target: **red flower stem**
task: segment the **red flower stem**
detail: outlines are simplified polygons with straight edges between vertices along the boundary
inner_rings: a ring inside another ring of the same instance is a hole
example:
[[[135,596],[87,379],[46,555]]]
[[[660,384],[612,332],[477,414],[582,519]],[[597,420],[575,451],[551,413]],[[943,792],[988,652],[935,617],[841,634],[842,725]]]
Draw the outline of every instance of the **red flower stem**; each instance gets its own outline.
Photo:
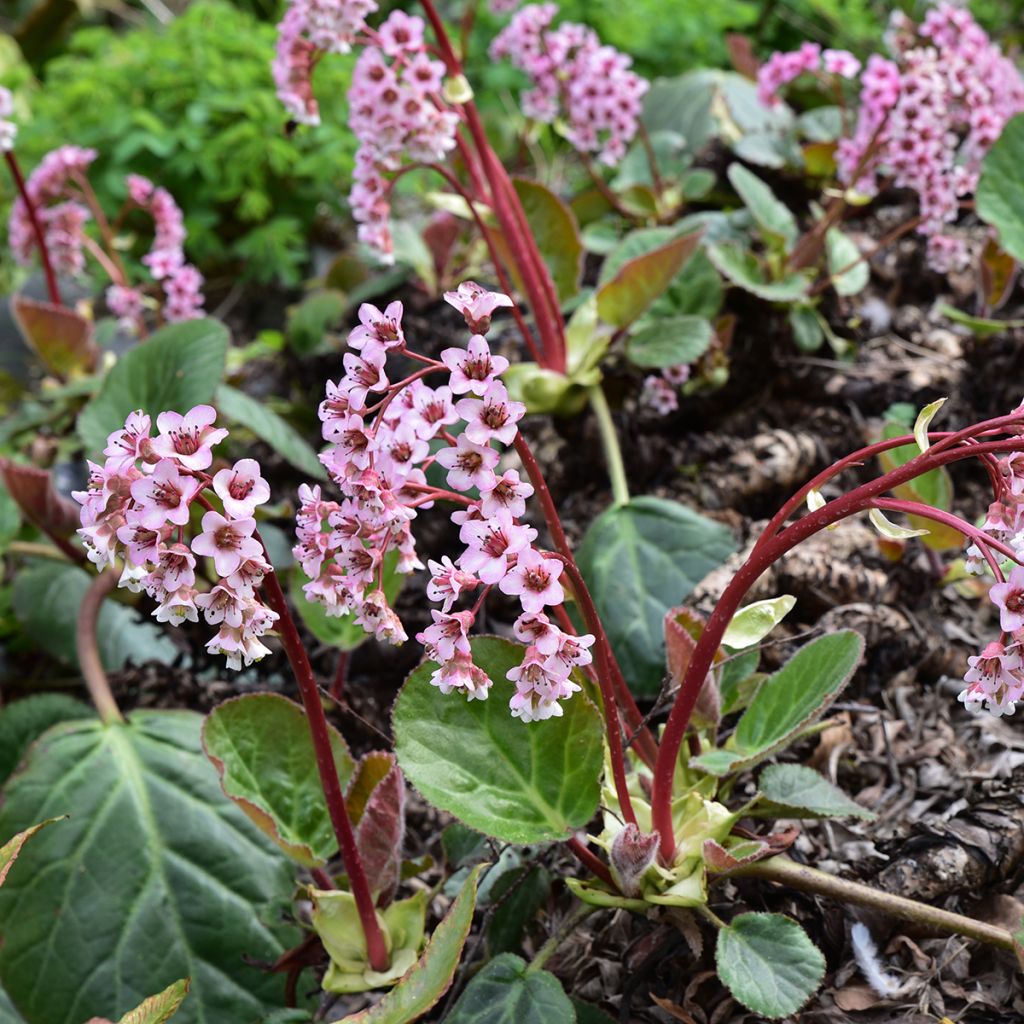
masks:
[[[120,279],[112,275],[113,282],[127,285],[128,277],[116,249],[113,233],[104,211],[86,175],[77,171],[73,176],[75,181],[81,190],[95,220],[105,247],[107,255],[111,263],[116,266],[120,275]]]
[[[76,651],[84,680],[91,699],[104,725],[119,723],[123,724],[125,720],[113,696],[107,675],[101,660],[97,640],[97,625],[103,601],[119,580],[117,571],[111,566],[103,570],[89,585],[80,604],[76,621],[75,640]]]
[[[999,582],[1003,581],[1002,573],[991,552],[993,549],[1018,564],[1022,564],[1020,557],[1007,545],[955,515],[920,502],[894,499],[879,498],[871,502],[872,506],[882,510],[894,511],[929,519],[951,527],[978,544],[994,575]]]
[[[721,596],[695,648],[661,738],[652,789],[652,826],[660,834],[660,855],[665,864],[671,863],[675,850],[671,809],[673,780],[681,746],[704,679],[711,666],[725,631],[751,586],[771,565],[795,546],[826,527],[867,509],[887,491],[939,466],[972,457],[1024,450],[1024,438],[979,443],[943,450],[937,445],[887,473],[858,487],[799,519],[776,536],[762,536]],[[894,442],[881,442],[855,455],[908,443],[905,438]],[[958,433],[966,439],[974,428],[989,426],[985,424]],[[834,474],[827,469],[820,477],[827,478]],[[843,463],[857,460],[848,458]]]
[[[581,862],[586,867],[596,876],[613,888],[617,889],[607,866],[577,837],[573,837],[566,841],[566,845]]]
[[[298,685],[308,720],[321,782],[327,805],[365,937],[369,963],[374,971],[381,972],[388,970],[390,960],[384,937],[378,921],[368,880],[358,852],[331,745],[327,721],[312,668],[275,572],[269,572],[264,578],[262,586],[270,606],[279,616],[276,626]]]
[[[338,656],[335,673],[330,688],[330,696],[336,701],[341,701],[347,679],[348,667],[351,653],[347,650],[341,650]]]
[[[44,233],[34,204],[28,194],[26,183],[15,155],[12,151],[5,151],[4,156],[20,196],[25,206],[36,240],[51,302],[58,306],[63,305],[60,295],[57,280],[50,257]]]

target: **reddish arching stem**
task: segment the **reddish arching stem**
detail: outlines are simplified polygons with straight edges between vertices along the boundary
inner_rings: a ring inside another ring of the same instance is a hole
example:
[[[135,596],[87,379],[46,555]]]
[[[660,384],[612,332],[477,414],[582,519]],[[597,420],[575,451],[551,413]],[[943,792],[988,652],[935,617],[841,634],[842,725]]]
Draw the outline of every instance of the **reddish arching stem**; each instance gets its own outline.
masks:
[[[597,877],[612,887],[617,888],[608,868],[578,837],[574,836],[565,842],[569,848],[580,861],[585,866]]]
[[[350,659],[350,652],[347,650],[341,650],[338,655],[334,677],[331,684],[329,692],[331,697],[336,701],[341,701],[347,679],[348,668]]]
[[[15,155],[12,151],[5,151],[4,156],[22,201],[25,206],[36,240],[51,302],[58,306],[63,305],[60,295],[57,280],[50,257],[44,233],[34,204],[28,194],[26,183]]]
[[[118,577],[117,571],[111,566],[104,569],[89,585],[79,607],[76,623],[75,638],[76,652],[84,680],[91,699],[104,725],[125,722],[114,698],[100,657],[97,639],[97,625],[103,601],[116,584]]]
[[[722,594],[697,643],[662,736],[653,780],[652,803],[652,827],[660,835],[660,854],[664,863],[671,863],[675,850],[671,809],[673,780],[680,749],[704,678],[710,668],[725,631],[749,589],[770,566],[795,546],[826,527],[868,509],[886,492],[930,470],[967,458],[1024,450],[1024,438],[950,446],[990,430],[994,421],[1006,426],[1020,422],[1023,416],[1019,413],[953,433],[942,434],[938,443],[906,463],[812,511],[777,534],[770,532],[781,524],[776,516]],[[914,442],[912,437],[876,444],[853,455],[861,456]],[[792,510],[813,486],[813,482],[797,492],[802,496],[785,503]],[[829,479],[837,469],[832,467],[817,478]],[[839,465],[858,461],[857,457],[846,457]]]
[[[271,571],[264,578],[262,587],[269,604],[279,617],[276,626],[297,683],[309,723],[321,784],[365,937],[369,964],[375,972],[387,971],[390,960],[384,936],[380,927],[367,877],[358,851],[331,744],[327,721],[312,668],[275,572]]]

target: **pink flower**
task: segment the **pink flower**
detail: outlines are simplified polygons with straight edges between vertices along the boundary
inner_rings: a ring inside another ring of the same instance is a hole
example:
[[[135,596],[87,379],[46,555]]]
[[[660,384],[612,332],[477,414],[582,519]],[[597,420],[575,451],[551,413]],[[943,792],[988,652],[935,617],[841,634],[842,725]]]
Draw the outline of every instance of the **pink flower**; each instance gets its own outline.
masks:
[[[222,580],[210,592],[197,595],[195,602],[203,611],[206,622],[211,625],[222,623],[237,629],[242,626],[244,599]]]
[[[421,18],[411,17],[401,10],[394,10],[378,30],[383,52],[392,57],[402,56],[405,52],[420,50],[423,46],[424,24]]]
[[[135,464],[136,460],[144,456],[144,448],[149,439],[149,433],[151,425],[150,417],[140,409],[129,414],[122,429],[113,432],[108,436],[107,445],[103,453],[107,458],[106,467],[113,469],[120,469]]]
[[[1014,632],[1024,627],[1024,567],[1014,567],[1006,583],[996,583],[990,588],[989,595],[994,604],[1000,608],[1000,625],[1004,632]]]
[[[448,614],[431,609],[431,613],[434,623],[415,638],[426,647],[428,656],[434,661],[445,662],[454,658],[456,654],[471,655],[468,632],[475,620],[474,612],[468,611]]]
[[[481,489],[481,510],[486,517],[494,517],[503,511],[514,517],[520,517],[525,513],[526,499],[533,495],[534,489],[532,485],[521,480],[518,471],[511,469],[496,479],[492,487]]]
[[[544,607],[561,604],[564,599],[564,593],[559,581],[564,566],[559,558],[552,556],[543,556],[536,549],[530,548],[518,555],[516,565],[498,584],[500,590],[506,594],[519,597],[524,611],[534,613],[542,611]]]
[[[454,658],[439,665],[430,678],[430,683],[440,689],[442,693],[447,695],[456,690],[463,692],[468,700],[486,700],[492,681],[485,672],[474,664],[469,654],[457,653]]]
[[[456,403],[456,410],[461,418],[467,422],[465,433],[469,440],[477,444],[484,445],[494,439],[507,446],[512,444],[518,432],[518,421],[525,415],[526,407],[523,403],[511,401],[504,385],[499,381],[492,381],[484,391],[482,399],[466,398]]]
[[[492,356],[486,339],[481,334],[474,334],[470,339],[466,350],[455,348],[444,349],[441,354],[441,360],[451,372],[450,387],[453,394],[463,394],[470,392],[479,396],[483,395],[494,379],[508,368],[508,360],[500,356]]]
[[[407,389],[412,393],[412,408],[410,421],[414,427],[418,436],[428,441],[435,437],[443,428],[457,422],[459,418],[452,400],[452,389],[447,386],[443,386],[433,389],[418,380]]]
[[[1007,650],[1002,643],[992,642],[977,656],[968,658],[969,669],[963,679],[968,685],[957,697],[969,711],[976,712],[984,708],[997,717],[1014,713],[1016,704],[1024,693],[1024,676],[1020,652],[1015,649]]]
[[[266,502],[270,496],[270,487],[266,480],[262,478],[259,463],[253,459],[241,459],[232,468],[219,471],[213,478],[213,488],[223,502],[225,510],[229,517],[236,519],[244,519],[253,516],[256,506]]]
[[[490,328],[492,315],[497,308],[513,307],[513,301],[509,296],[503,293],[489,291],[472,281],[467,281],[460,284],[455,292],[444,292],[445,301],[462,313],[471,332],[475,335],[485,335]]]
[[[217,411],[208,405],[198,405],[183,416],[173,411],[162,412],[157,419],[157,425],[160,435],[152,441],[151,450],[157,457],[174,459],[187,469],[204,470],[212,464],[212,448],[229,435],[227,430],[213,427]]]
[[[595,638],[592,634],[574,635],[562,633],[559,639],[558,649],[545,661],[545,667],[556,674],[568,675],[573,668],[586,666],[592,663],[592,655],[590,649],[595,642]]]
[[[516,684],[516,691],[509,704],[512,715],[526,722],[542,720],[552,717],[560,717],[563,713],[560,702],[582,688],[567,676],[551,671],[542,656],[536,649],[528,648],[522,663],[509,671],[506,677]]]
[[[494,480],[493,470],[499,459],[499,453],[491,447],[473,443],[463,434],[458,437],[456,446],[442,449],[436,456],[437,462],[448,470],[446,479],[449,486],[458,491],[466,491],[476,488],[487,488]]]
[[[188,522],[190,511],[190,503],[197,490],[195,482],[181,475],[177,464],[171,459],[161,459],[151,475],[137,480],[131,484],[131,496],[134,502],[134,507],[130,514],[130,522],[153,530],[160,529],[167,522],[182,526]]]
[[[560,629],[553,625],[544,613],[527,613],[523,612],[516,621],[513,628],[514,635],[517,639],[534,647],[543,655],[549,657],[557,652],[563,635]]]
[[[825,49],[822,54],[823,67],[826,74],[834,74],[846,79],[853,79],[861,69],[861,62],[851,53],[845,50]]]
[[[192,589],[195,583],[195,575],[194,570],[196,562],[195,557],[183,543],[176,543],[163,549],[160,554],[157,565],[158,571],[162,573],[163,586],[168,591],[176,591],[185,587]]]
[[[467,522],[463,525],[460,536],[468,546],[458,560],[461,568],[478,576],[482,582],[489,584],[499,583],[507,574],[510,560],[527,549],[537,535],[534,529],[514,522],[507,512],[491,519]]]
[[[442,556],[441,561],[428,560],[428,569],[431,574],[431,580],[426,587],[427,595],[430,600],[442,602],[442,611],[449,612],[463,591],[470,591],[476,588],[481,582],[478,578],[468,572],[456,567],[448,556]]]
[[[678,398],[676,392],[664,377],[655,375],[649,375],[644,379],[643,386],[639,401],[641,407],[647,408],[659,415],[667,415],[678,408]]]
[[[395,301],[388,305],[383,312],[370,303],[361,303],[358,313],[360,324],[349,333],[348,344],[353,349],[368,352],[372,357],[392,348],[405,346],[405,339],[401,324],[403,315],[403,302]]]
[[[133,524],[127,523],[117,529],[116,536],[119,542],[125,546],[128,561],[137,567],[141,567],[148,563],[155,563],[159,557],[165,532],[159,528],[154,529],[146,527],[137,522]]]
[[[407,635],[398,616],[390,606],[382,590],[376,589],[363,597],[359,604],[356,621],[380,641],[388,642],[395,646],[399,646],[407,640]]]
[[[340,388],[347,394],[351,407],[362,410],[365,406],[368,391],[381,392],[387,389],[389,382],[384,370],[384,354],[382,350],[372,349],[368,346],[361,357],[353,353],[346,353],[343,358],[343,363],[346,373],[340,384]]]
[[[229,520],[219,513],[211,510],[205,513],[202,519],[202,533],[192,540],[191,549],[198,555],[212,557],[218,576],[227,577],[237,570],[246,559],[258,557],[262,554],[262,546],[252,535],[257,527],[253,518]]]

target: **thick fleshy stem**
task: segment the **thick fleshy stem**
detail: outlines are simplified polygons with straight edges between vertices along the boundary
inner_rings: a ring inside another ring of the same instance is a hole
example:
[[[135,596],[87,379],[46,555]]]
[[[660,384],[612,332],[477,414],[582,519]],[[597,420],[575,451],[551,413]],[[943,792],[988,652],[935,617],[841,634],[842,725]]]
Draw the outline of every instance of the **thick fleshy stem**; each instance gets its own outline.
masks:
[[[390,960],[384,936],[380,927],[367,877],[356,844],[352,826],[342,790],[331,745],[327,722],[312,668],[275,572],[269,572],[264,578],[262,587],[269,604],[279,617],[276,626],[297,683],[309,723],[321,783],[334,830],[366,940],[368,959],[373,970],[379,972],[387,970]]]
[[[573,853],[588,870],[607,884],[615,888],[615,884],[608,867],[577,837],[573,836],[565,843]]]
[[[26,183],[17,160],[13,152],[5,151],[4,156],[20,196],[25,206],[36,240],[51,302],[59,307],[62,303],[56,277],[49,254],[44,233],[35,206],[28,193]]]
[[[76,654],[91,699],[104,725],[124,722],[124,718],[112,694],[107,676],[100,657],[97,640],[97,624],[103,601],[117,582],[119,573],[109,566],[90,583],[79,607],[75,635]]]
[[[662,736],[653,780],[652,801],[652,826],[660,835],[660,854],[664,863],[671,863],[675,850],[671,809],[673,780],[680,749],[705,676],[710,668],[725,631],[749,589],[770,566],[795,546],[826,527],[867,509],[886,492],[934,468],[971,457],[1024,450],[1024,439],[1018,439],[976,443],[945,450],[938,444],[900,466],[832,501],[799,519],[777,535],[768,534],[775,523],[774,519],[722,594],[697,643]],[[967,441],[977,429],[988,429],[991,424],[983,424],[954,435],[943,435],[943,442],[954,443],[952,437]],[[869,446],[877,450],[901,445]],[[827,479],[833,474],[828,470],[818,476]],[[805,494],[812,488],[806,484],[800,493]]]

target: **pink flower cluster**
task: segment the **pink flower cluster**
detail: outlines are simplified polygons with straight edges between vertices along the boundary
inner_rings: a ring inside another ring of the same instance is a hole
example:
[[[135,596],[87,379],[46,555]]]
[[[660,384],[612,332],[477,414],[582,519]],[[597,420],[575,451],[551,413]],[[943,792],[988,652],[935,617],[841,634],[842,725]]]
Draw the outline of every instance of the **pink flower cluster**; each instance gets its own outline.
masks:
[[[173,322],[197,318],[202,315],[203,298],[201,290],[204,278],[195,267],[185,262],[183,247],[187,235],[181,210],[169,192],[141,175],[127,175],[126,182],[130,203],[151,215],[154,223],[154,237],[149,251],[142,259],[154,280],[162,283],[166,298],[163,309],[164,320]],[[107,307],[127,325],[134,323],[141,313],[144,302],[141,290],[113,283],[106,292]]]
[[[129,415],[123,428],[109,435],[103,466],[91,462],[88,489],[72,495],[82,505],[80,531],[90,558],[101,570],[122,556],[124,567],[119,584],[135,592],[145,591],[157,604],[154,614],[158,621],[179,625],[183,620],[197,621],[200,612],[218,631],[206,646],[211,653],[225,654],[229,668],[238,669],[260,659],[270,651],[259,641],[272,627],[278,616],[261,602],[256,592],[266,573],[273,571],[256,534],[255,508],[269,499],[270,491],[255,459],[244,459],[210,477],[206,472],[213,460],[212,448],[226,437],[229,431],[215,426],[216,410],[201,404],[184,415],[168,411],[157,416],[157,434],[152,434],[150,417],[139,410]],[[199,499],[206,508],[200,532],[186,542],[191,505]],[[213,585],[205,586],[197,576],[197,556],[211,559]],[[217,512],[200,493],[210,488],[220,501],[224,512]]]
[[[67,145],[48,152],[26,181],[26,191],[41,223],[52,262],[58,271],[76,275],[84,270],[83,228],[90,215],[88,210],[80,201],[81,195],[74,180],[84,175],[97,154],[95,150]],[[10,244],[16,259],[23,265],[30,264],[36,244],[36,240],[29,213],[20,195],[13,204],[9,221]]]
[[[12,119],[14,111],[13,97],[10,91],[0,85],[0,152],[8,152],[13,150],[17,132],[17,125]]]
[[[649,375],[644,380],[639,400],[642,407],[662,416],[670,414],[678,409],[678,397],[677,390],[689,379],[691,370],[688,364],[679,365],[664,368],[660,375]]]
[[[805,73],[814,74],[836,75],[842,78],[853,79],[861,69],[860,61],[852,54],[844,50],[822,49],[818,43],[805,42],[797,51],[776,52],[759,68],[757,79],[759,99],[766,105],[775,105],[780,102],[777,95],[779,90]]]
[[[852,136],[841,140],[836,154],[841,180],[869,196],[875,193],[880,177],[892,178],[896,187],[912,189],[918,196],[923,221],[918,230],[927,237],[929,262],[940,273],[964,265],[967,255],[963,241],[945,231],[957,219],[960,199],[974,192],[983,158],[1011,117],[1024,109],[1024,81],[1013,62],[1003,55],[965,8],[944,1],[931,9],[918,26],[901,13],[894,14],[888,38],[893,60],[873,54],[862,75],[858,117]],[[763,67],[761,83],[764,98],[770,99],[800,61],[795,54],[776,54]],[[802,62],[810,64],[814,44],[807,44],[796,54],[806,54]]]
[[[445,66],[428,55],[424,42],[424,21],[396,9],[378,29],[378,46],[367,47],[356,62],[349,94],[349,124],[359,143],[348,201],[362,241],[389,258],[393,252],[389,226],[391,183],[387,176],[407,161],[426,163],[439,162],[455,147],[455,131],[461,117],[445,103],[441,95]]]
[[[530,77],[533,86],[521,96],[525,116],[548,124],[564,118],[567,138],[578,151],[597,154],[600,161],[612,165],[621,160],[638,127],[642,98],[649,84],[630,69],[632,59],[612,47],[603,45],[595,32],[586,26],[569,22],[550,28],[558,9],[554,3],[530,4],[517,11],[508,25],[493,41],[490,52],[494,59],[507,58]]]
[[[572,678],[573,669],[590,663],[593,637],[566,634],[548,619],[545,610],[563,603],[562,560],[533,546],[538,532],[522,521],[533,487],[513,468],[501,470],[502,449],[513,444],[525,406],[512,400],[499,378],[509,363],[491,352],[483,333],[473,333],[466,348],[450,347],[436,361],[407,349],[400,303],[395,302],[382,311],[366,303],[359,309],[360,324],[349,335],[344,377],[336,384],[329,382],[319,413],[329,447],[320,457],[341,492],[341,501],[324,500],[319,487],[302,487],[294,555],[312,581],[303,588],[309,598],[322,604],[331,616],[354,612],[356,621],[379,639],[401,644],[408,636],[382,590],[385,556],[395,550],[400,574],[423,568],[410,527],[420,511],[444,499],[460,506],[451,516],[464,547],[458,557],[429,562],[428,597],[441,606],[432,611],[433,624],[416,636],[438,667],[430,681],[445,693],[457,690],[470,699],[485,699],[492,682],[472,660],[469,636],[478,611],[492,586],[518,599],[522,609],[514,634],[528,645],[523,663],[507,676],[517,685],[510,703],[512,714],[528,721],[562,714],[560,702],[579,688]],[[444,297],[465,315],[471,330],[487,325],[494,310],[510,304],[508,298],[468,283]],[[388,358],[423,366],[394,383],[388,378]],[[429,485],[425,471],[435,464],[445,471],[446,488]],[[445,382],[435,388],[425,384],[425,377],[442,373]],[[475,596],[471,609],[455,610],[457,602]]]

